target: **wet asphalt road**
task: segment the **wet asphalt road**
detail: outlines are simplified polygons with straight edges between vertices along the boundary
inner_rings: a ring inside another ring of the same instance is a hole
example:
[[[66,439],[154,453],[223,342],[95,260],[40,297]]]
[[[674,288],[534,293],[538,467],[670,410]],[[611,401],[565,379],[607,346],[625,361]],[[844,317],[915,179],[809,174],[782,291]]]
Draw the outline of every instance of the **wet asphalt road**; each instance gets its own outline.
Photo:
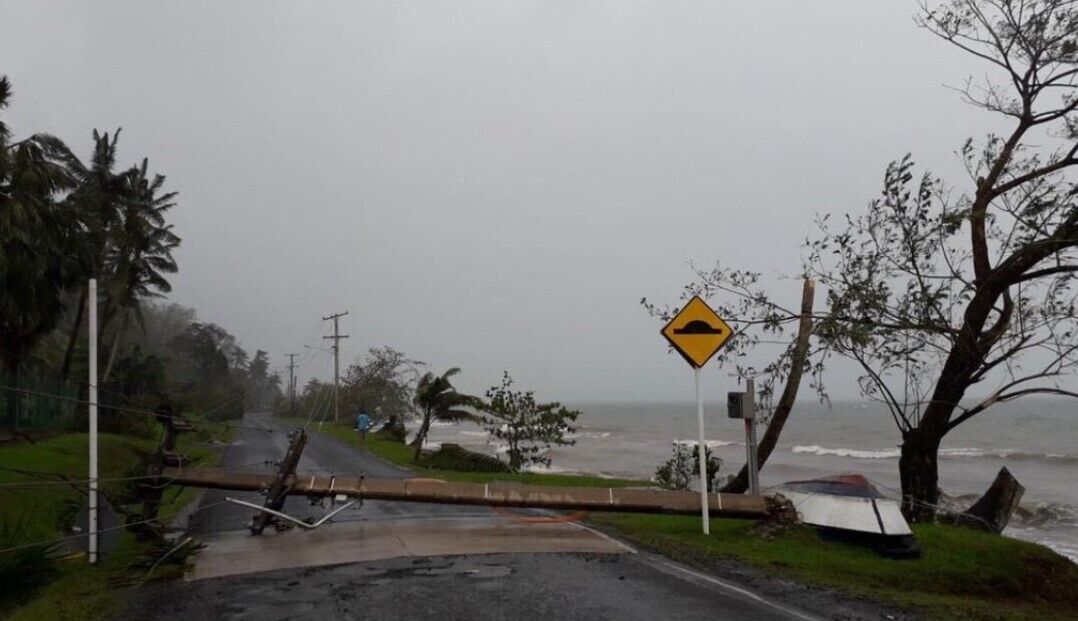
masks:
[[[537,619],[625,620],[634,619],[768,620],[816,618],[716,579],[693,571],[653,554],[511,554],[397,559],[317,568],[290,569],[196,581],[153,584],[132,592],[124,619],[210,620],[353,619]],[[381,461],[335,439],[311,433],[298,472],[364,473],[376,477],[408,476],[406,470]],[[257,463],[283,456],[288,441],[286,431],[277,420],[265,415],[246,415],[245,426],[264,426],[272,433],[243,428],[237,433],[236,442],[225,449],[221,466],[252,471],[271,471],[274,467]],[[226,495],[261,503],[261,495],[207,490],[190,522],[196,535],[244,529],[253,511],[221,502]],[[456,516],[491,516],[487,508],[370,501],[359,511],[343,513],[343,520],[393,520]],[[309,505],[305,498],[289,498],[285,510],[294,516],[320,515],[323,510]]]
[[[276,471],[276,464],[265,464],[266,460],[281,460],[289,444],[288,434],[291,428],[282,424],[281,420],[265,414],[247,414],[243,420],[244,428],[237,430],[234,442],[225,449],[219,467],[231,470],[272,473]],[[311,429],[297,469],[298,473],[355,475],[362,472],[370,477],[387,478],[412,476],[409,471],[365,453],[344,442],[318,433]],[[239,492],[207,489],[199,504],[200,510],[191,516],[191,531],[197,534],[242,530],[250,523],[254,510],[237,505],[220,503],[227,496],[262,505],[265,497],[255,492]],[[480,507],[377,501],[365,501],[362,509],[346,511],[334,521],[365,520],[482,515],[491,516],[491,509]],[[314,506],[304,497],[291,496],[286,501],[283,511],[296,517],[321,516],[326,512],[322,507]]]

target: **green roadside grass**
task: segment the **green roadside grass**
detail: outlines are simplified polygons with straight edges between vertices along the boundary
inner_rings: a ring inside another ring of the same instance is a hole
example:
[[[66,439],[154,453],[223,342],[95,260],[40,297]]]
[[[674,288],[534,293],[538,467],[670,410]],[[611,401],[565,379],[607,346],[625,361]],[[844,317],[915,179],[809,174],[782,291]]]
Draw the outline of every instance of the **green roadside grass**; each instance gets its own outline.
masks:
[[[922,550],[922,558],[902,560],[884,558],[866,548],[851,544],[821,541],[811,527],[795,527],[767,539],[755,533],[753,520],[712,519],[710,536],[702,535],[698,517],[657,515],[598,513],[588,519],[594,525],[638,546],[705,570],[716,568],[731,561],[751,566],[767,574],[914,611],[928,619],[1009,620],[1078,619],[1078,565],[1042,546],[1027,542],[944,525],[914,525],[914,532]],[[541,485],[574,486],[640,486],[650,482],[564,474],[458,472],[424,468],[412,462],[413,450],[407,445],[370,434],[362,443],[354,430],[324,426],[318,431],[356,445],[390,462],[413,469],[417,476],[455,481],[485,482],[502,480]]]
[[[685,516],[606,514],[593,514],[589,521],[641,547],[703,569],[714,568],[732,560],[755,567],[768,574],[919,612],[928,619],[1015,620],[1078,619],[1078,565],[1042,546],[962,528],[939,525],[914,525],[914,532],[922,550],[922,558],[902,560],[884,558],[865,548],[851,544],[821,541],[810,527],[795,527],[772,538],[763,538],[753,532],[754,523],[748,520],[712,519],[710,537],[700,533],[700,518]]]
[[[25,525],[13,545],[26,544],[72,535],[70,528],[77,510],[85,501],[85,483],[14,487],[2,485],[65,479],[77,481],[87,478],[88,436],[84,433],[55,436],[32,444],[19,444],[0,447],[0,520],[10,524],[21,522]],[[138,543],[128,531],[122,531],[117,548],[105,556],[97,566],[90,566],[82,553],[59,559],[54,579],[30,593],[9,593],[0,586],[0,618],[16,621],[107,619],[121,611],[123,606],[122,585],[145,578],[145,570],[135,570],[130,567],[149,553],[148,544]],[[99,475],[102,479],[142,475],[144,459],[156,451],[157,440],[102,433],[99,438]],[[192,434],[181,436],[178,447],[181,452],[195,460],[199,467],[215,466],[218,456],[216,452],[197,445],[201,440]],[[160,517],[166,521],[197,496],[197,489],[169,488],[163,496]],[[101,489],[107,497],[122,493],[124,481],[102,482]],[[45,472],[55,476],[45,478],[15,471]]]

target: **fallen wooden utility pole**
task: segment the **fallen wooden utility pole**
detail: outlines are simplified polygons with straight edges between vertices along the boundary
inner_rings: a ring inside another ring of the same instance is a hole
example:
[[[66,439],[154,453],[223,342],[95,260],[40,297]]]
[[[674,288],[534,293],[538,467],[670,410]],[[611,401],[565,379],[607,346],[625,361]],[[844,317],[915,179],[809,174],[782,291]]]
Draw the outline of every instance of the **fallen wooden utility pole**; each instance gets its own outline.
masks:
[[[155,411],[155,417],[162,426],[163,434],[157,451],[147,465],[147,473],[149,477],[159,477],[166,468],[182,468],[185,464],[185,458],[174,451],[178,433],[193,431],[193,428],[183,416],[175,414],[171,406],[163,403]],[[148,478],[136,485],[135,494],[142,502],[142,512],[137,518],[131,517],[129,529],[133,531],[139,540],[148,540],[161,536],[162,529],[157,520],[164,488],[152,479]]]
[[[701,512],[701,501],[697,492],[638,489],[535,486],[503,482],[481,483],[450,482],[428,479],[376,479],[353,476],[288,475],[282,481],[278,476],[252,473],[190,470],[168,470],[161,475],[161,482],[198,487],[247,491],[285,490],[287,495],[359,497],[365,500],[377,500],[490,506],[697,515]],[[709,493],[708,500],[711,517],[763,518],[769,513],[763,496],[717,493]]]
[[[278,512],[282,510],[286,498],[293,486],[294,474],[307,440],[306,430],[298,428],[291,432],[289,446],[285,456],[279,466],[277,474],[271,477],[267,477],[267,484],[259,488],[267,492],[263,507],[272,511]],[[276,520],[271,512],[260,511],[253,516],[250,526],[251,533],[258,535],[262,533],[265,527]]]

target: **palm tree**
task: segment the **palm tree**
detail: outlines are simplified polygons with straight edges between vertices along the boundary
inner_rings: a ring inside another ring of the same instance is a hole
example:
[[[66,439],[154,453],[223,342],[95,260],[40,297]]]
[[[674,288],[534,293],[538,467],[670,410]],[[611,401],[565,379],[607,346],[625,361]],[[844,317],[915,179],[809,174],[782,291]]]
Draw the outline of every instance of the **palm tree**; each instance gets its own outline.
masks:
[[[61,380],[66,381],[70,371],[74,350],[80,334],[86,304],[87,288],[86,280],[91,277],[100,278],[105,275],[106,259],[110,253],[116,226],[121,221],[121,207],[129,198],[130,187],[127,173],[115,173],[117,143],[120,129],[111,135],[94,130],[92,134],[94,145],[90,166],[86,166],[72,155],[67,165],[77,181],[77,187],[67,198],[65,202],[78,216],[82,223],[83,232],[78,243],[72,247],[73,254],[77,256],[82,268],[82,277],[76,288],[79,292],[75,313],[61,370]]]
[[[73,266],[65,249],[76,231],[69,213],[58,204],[55,199],[74,185],[64,163],[70,153],[61,140],[46,134],[38,134],[9,145],[10,131],[6,125],[0,121],[0,293],[0,358],[6,371],[15,372],[40,338],[54,328],[62,313],[62,290],[71,277]],[[11,91],[7,76],[0,76],[0,110],[8,105]]]
[[[166,225],[165,213],[175,205],[176,192],[161,193],[165,179],[163,175],[148,176],[148,163],[145,158],[140,166],[132,168],[125,175],[127,186],[125,190],[126,199],[120,207],[121,221],[114,229],[110,255],[105,262],[112,274],[106,287],[107,297],[102,319],[102,333],[118,312],[121,323],[117,326],[102,380],[107,381],[129,318],[133,315],[143,328],[140,300],[161,297],[172,289],[164,274],[176,273],[177,266],[171,252],[180,244],[180,238],[172,232],[172,225]]]
[[[16,143],[9,143],[11,133],[6,124],[0,121],[0,367],[16,381],[21,367],[38,341],[58,324],[63,312],[63,290],[70,281],[74,270],[66,249],[77,233],[71,214],[57,203],[57,198],[74,185],[65,163],[71,154],[61,140],[46,134],[36,134]],[[7,76],[0,76],[0,109],[6,108],[10,100],[11,88]],[[9,410],[13,413],[16,404],[15,393],[9,393]]]
[[[419,461],[424,441],[434,420],[450,422],[458,422],[464,420],[477,420],[476,415],[462,408],[472,406],[477,402],[477,398],[459,392],[452,386],[450,378],[460,372],[460,368],[451,368],[439,377],[430,372],[423,375],[418,382],[413,402],[422,415],[422,422],[412,443],[415,448],[414,460]]]

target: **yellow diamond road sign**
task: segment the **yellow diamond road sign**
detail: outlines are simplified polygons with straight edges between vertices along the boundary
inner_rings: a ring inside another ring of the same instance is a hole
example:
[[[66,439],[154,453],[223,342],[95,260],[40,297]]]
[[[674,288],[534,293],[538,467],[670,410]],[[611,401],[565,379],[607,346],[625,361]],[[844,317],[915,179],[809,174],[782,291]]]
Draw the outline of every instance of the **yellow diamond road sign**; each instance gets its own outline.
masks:
[[[733,334],[731,327],[698,296],[694,296],[666,325],[661,332],[674,348],[695,368],[702,367],[727,341]]]

